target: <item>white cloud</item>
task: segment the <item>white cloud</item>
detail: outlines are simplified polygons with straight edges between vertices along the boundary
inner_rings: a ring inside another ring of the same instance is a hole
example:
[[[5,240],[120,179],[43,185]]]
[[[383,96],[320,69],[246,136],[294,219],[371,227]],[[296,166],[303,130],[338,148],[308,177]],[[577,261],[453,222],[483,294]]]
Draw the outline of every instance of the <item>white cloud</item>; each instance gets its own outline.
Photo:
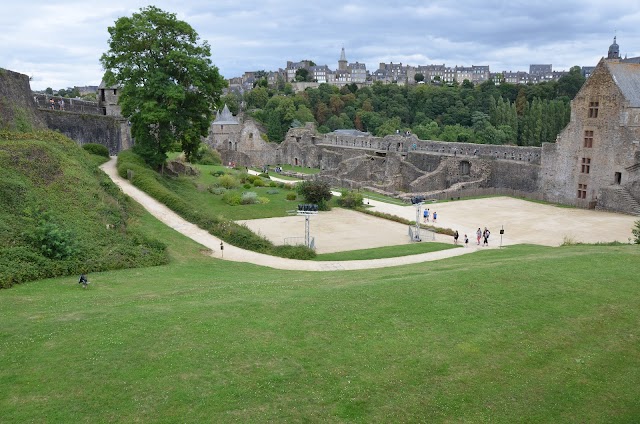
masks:
[[[576,65],[593,65],[606,54],[613,37],[617,33],[622,55],[640,56],[640,34],[636,26],[640,18],[640,3],[628,0],[605,2],[594,0],[541,1],[465,0],[427,4],[418,0],[403,1],[351,0],[329,4],[281,0],[244,1],[224,0],[213,2],[202,0],[183,1],[159,0],[154,4],[192,25],[202,39],[210,42],[213,61],[225,77],[239,76],[245,71],[258,69],[273,70],[284,67],[287,60],[309,59],[336,69],[341,47],[345,47],[348,61],[366,63],[368,69],[374,71],[380,62],[408,63],[414,65],[434,63],[452,65],[489,65],[493,71],[527,70],[530,63],[551,63],[558,71]],[[112,0],[108,2],[91,2],[76,0],[43,1],[4,3],[0,23],[0,66],[34,76],[33,89],[54,88],[99,83],[102,75],[99,57],[107,49],[108,29],[118,17],[129,16],[148,4],[138,0]]]

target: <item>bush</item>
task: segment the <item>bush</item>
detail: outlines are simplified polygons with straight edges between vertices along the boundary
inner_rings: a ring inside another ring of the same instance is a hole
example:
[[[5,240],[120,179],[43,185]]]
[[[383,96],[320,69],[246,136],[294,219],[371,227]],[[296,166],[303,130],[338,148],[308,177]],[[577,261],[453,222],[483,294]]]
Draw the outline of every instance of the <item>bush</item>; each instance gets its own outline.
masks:
[[[640,244],[640,220],[636,221],[635,222],[635,227],[632,229],[633,239],[634,244]]]
[[[247,190],[252,188],[252,185],[249,183],[245,183],[243,186],[244,189],[248,189]]]
[[[279,194],[279,190],[275,189],[270,189],[266,191],[266,193],[272,195]]]
[[[221,158],[220,153],[206,144],[202,143],[200,147],[196,153],[194,160],[195,163],[203,165],[220,165],[222,162]]]
[[[94,143],[90,143],[82,145],[82,148],[86,151],[92,154],[104,157],[109,158],[109,152],[108,148],[100,144]]]
[[[211,171],[211,173],[210,174],[215,177],[219,177],[226,174],[224,170],[214,170],[216,171]]]
[[[239,193],[232,191],[228,191],[223,194],[222,200],[226,203],[232,206],[236,206],[242,204],[242,197]]]
[[[318,205],[319,210],[328,210],[329,208],[327,202],[331,199],[332,195],[329,184],[321,181],[305,180],[296,186],[297,191],[304,199],[305,203],[314,204]]]
[[[295,201],[297,198],[297,194],[294,192],[290,192],[286,194],[286,200],[291,201]]]
[[[269,183],[269,187],[277,187],[277,183],[274,181],[270,181]]]
[[[273,255],[287,258],[303,260],[308,260],[312,259],[316,257],[316,253],[314,250],[302,245],[295,246],[289,245],[279,245],[272,248]]]
[[[255,179],[254,178],[253,185],[255,187],[264,187],[265,185],[265,183],[263,179],[259,177]]]
[[[209,192],[216,195],[220,195],[224,194],[227,190],[226,188],[220,187],[209,186],[208,189]]]
[[[70,231],[61,229],[58,224],[54,222],[49,212],[41,210],[28,209],[25,212],[27,219],[32,225],[28,226],[31,230],[25,233],[26,238],[31,242],[33,246],[41,252],[43,256],[52,259],[65,259],[75,255],[77,251],[73,236]]]
[[[227,174],[225,174],[219,178],[218,183],[223,187],[227,189],[231,189],[235,188],[239,186],[239,182],[234,176]]]
[[[341,207],[353,209],[359,207],[363,205],[363,196],[359,193],[352,190],[341,190],[341,196],[336,198],[336,203]]]
[[[256,192],[244,192],[241,197],[241,204],[245,205],[252,204],[257,204],[259,203],[258,196]]]

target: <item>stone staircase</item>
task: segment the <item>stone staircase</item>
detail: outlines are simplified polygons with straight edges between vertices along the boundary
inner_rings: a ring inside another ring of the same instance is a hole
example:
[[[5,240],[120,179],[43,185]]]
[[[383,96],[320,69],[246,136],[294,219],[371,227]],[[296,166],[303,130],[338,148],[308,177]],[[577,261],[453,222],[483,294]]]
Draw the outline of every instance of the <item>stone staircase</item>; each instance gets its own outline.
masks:
[[[640,205],[624,186],[615,186],[611,188],[616,191],[623,204],[620,209],[624,210],[633,215],[640,216]]]

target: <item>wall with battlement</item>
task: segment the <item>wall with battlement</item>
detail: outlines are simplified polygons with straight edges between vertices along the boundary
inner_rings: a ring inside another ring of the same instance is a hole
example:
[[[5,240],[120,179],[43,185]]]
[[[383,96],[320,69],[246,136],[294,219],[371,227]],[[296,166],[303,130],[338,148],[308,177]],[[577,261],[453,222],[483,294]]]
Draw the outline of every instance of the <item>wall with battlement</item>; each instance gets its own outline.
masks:
[[[66,98],[44,94],[37,94],[33,93],[33,100],[36,106],[41,109],[53,109],[50,100],[54,99],[53,108],[55,110],[63,110],[68,112],[72,112],[84,114],[89,114],[104,115],[104,110],[98,106],[97,100],[96,102],[78,99]],[[64,110],[60,103],[63,99],[64,103]]]

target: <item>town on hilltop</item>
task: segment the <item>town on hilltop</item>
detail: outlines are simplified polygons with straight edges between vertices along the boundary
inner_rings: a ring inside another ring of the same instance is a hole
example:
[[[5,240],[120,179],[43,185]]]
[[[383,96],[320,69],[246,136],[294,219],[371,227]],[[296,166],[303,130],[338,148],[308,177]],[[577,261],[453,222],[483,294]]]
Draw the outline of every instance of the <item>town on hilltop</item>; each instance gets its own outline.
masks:
[[[380,63],[377,70],[370,72],[364,63],[356,62],[348,63],[344,47],[341,51],[337,69],[333,70],[327,65],[316,65],[312,60],[287,61],[286,68],[273,71],[247,71],[242,76],[229,79],[229,90],[242,92],[251,89],[258,80],[265,78],[270,86],[276,86],[279,81],[292,84],[294,91],[301,91],[309,87],[314,88],[324,83],[341,87],[348,84],[364,86],[379,82],[384,84],[393,83],[400,85],[408,85],[425,83],[440,84],[462,84],[466,80],[476,85],[490,80],[497,84],[503,83],[516,84],[533,84],[558,80],[570,71],[554,71],[552,64],[531,64],[528,71],[513,71],[491,72],[489,65],[456,66],[452,67],[444,64],[434,64],[414,66],[400,63]],[[614,36],[613,44],[610,46],[608,58],[617,57],[623,62],[640,63],[640,57],[621,59],[619,55],[619,47]],[[581,73],[586,79],[590,76],[596,66],[581,66]]]

